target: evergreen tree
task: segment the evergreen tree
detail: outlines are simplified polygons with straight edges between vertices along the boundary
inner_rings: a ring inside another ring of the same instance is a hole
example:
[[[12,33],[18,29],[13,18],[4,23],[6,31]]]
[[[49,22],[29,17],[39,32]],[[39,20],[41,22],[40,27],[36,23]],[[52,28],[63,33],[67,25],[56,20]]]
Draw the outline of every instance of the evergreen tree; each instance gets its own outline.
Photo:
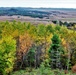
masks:
[[[61,61],[60,63],[61,59],[61,55],[62,51],[61,41],[58,35],[56,34],[54,34],[52,38],[52,42],[49,52],[49,54],[51,62],[51,68],[61,68]]]
[[[34,47],[30,48],[30,49],[27,56],[28,59],[27,59],[30,67],[35,65],[35,48]]]

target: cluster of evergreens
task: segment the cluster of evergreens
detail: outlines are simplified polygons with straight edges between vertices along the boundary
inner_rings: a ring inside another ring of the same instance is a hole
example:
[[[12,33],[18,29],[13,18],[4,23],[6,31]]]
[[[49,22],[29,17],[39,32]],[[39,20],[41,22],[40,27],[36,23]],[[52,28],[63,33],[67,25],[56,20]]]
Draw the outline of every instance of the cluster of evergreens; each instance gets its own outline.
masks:
[[[0,22],[0,75],[4,75],[9,74],[13,71],[21,69],[26,69],[26,67],[35,68],[39,68],[43,64],[44,67],[48,67],[52,69],[71,69],[72,66],[76,64],[76,31],[74,30],[70,30],[63,26],[55,25],[46,25],[40,24],[36,26],[29,23],[16,22],[16,21],[11,22],[5,21],[7,22]]]

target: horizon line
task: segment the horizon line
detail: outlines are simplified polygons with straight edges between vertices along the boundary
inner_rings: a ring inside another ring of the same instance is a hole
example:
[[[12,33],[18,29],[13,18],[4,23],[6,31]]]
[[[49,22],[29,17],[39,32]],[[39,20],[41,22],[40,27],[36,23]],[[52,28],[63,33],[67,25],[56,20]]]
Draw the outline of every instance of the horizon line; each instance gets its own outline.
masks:
[[[0,6],[0,8],[55,8],[66,9],[76,9],[76,8],[72,8],[64,7],[24,7],[20,6],[14,7],[16,6],[9,6],[11,7],[7,6]]]

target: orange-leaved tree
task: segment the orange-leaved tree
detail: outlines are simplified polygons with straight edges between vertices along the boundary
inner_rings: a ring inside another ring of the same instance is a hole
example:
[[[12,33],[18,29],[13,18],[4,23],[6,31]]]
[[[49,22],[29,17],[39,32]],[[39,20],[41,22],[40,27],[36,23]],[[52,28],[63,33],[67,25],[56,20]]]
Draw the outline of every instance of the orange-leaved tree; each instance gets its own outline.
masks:
[[[17,63],[21,65],[17,65],[21,68],[22,67],[25,57],[32,45],[32,40],[29,34],[27,33],[23,35],[21,35],[20,34],[19,39],[17,47]]]

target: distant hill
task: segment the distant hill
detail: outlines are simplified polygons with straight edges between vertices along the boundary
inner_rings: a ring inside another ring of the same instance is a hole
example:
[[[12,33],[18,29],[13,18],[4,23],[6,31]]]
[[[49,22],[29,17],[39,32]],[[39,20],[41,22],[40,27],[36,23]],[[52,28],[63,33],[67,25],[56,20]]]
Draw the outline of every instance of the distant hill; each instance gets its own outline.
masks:
[[[28,16],[35,18],[38,18],[36,17],[41,18],[47,17],[47,18],[52,15],[63,14],[67,14],[67,11],[74,11],[75,13],[76,9],[69,8],[71,9],[65,8],[26,8],[22,7],[24,8],[20,7],[1,7],[0,10],[0,16],[6,16],[4,15],[10,16],[15,15]],[[65,13],[65,11],[66,11],[66,12]]]

